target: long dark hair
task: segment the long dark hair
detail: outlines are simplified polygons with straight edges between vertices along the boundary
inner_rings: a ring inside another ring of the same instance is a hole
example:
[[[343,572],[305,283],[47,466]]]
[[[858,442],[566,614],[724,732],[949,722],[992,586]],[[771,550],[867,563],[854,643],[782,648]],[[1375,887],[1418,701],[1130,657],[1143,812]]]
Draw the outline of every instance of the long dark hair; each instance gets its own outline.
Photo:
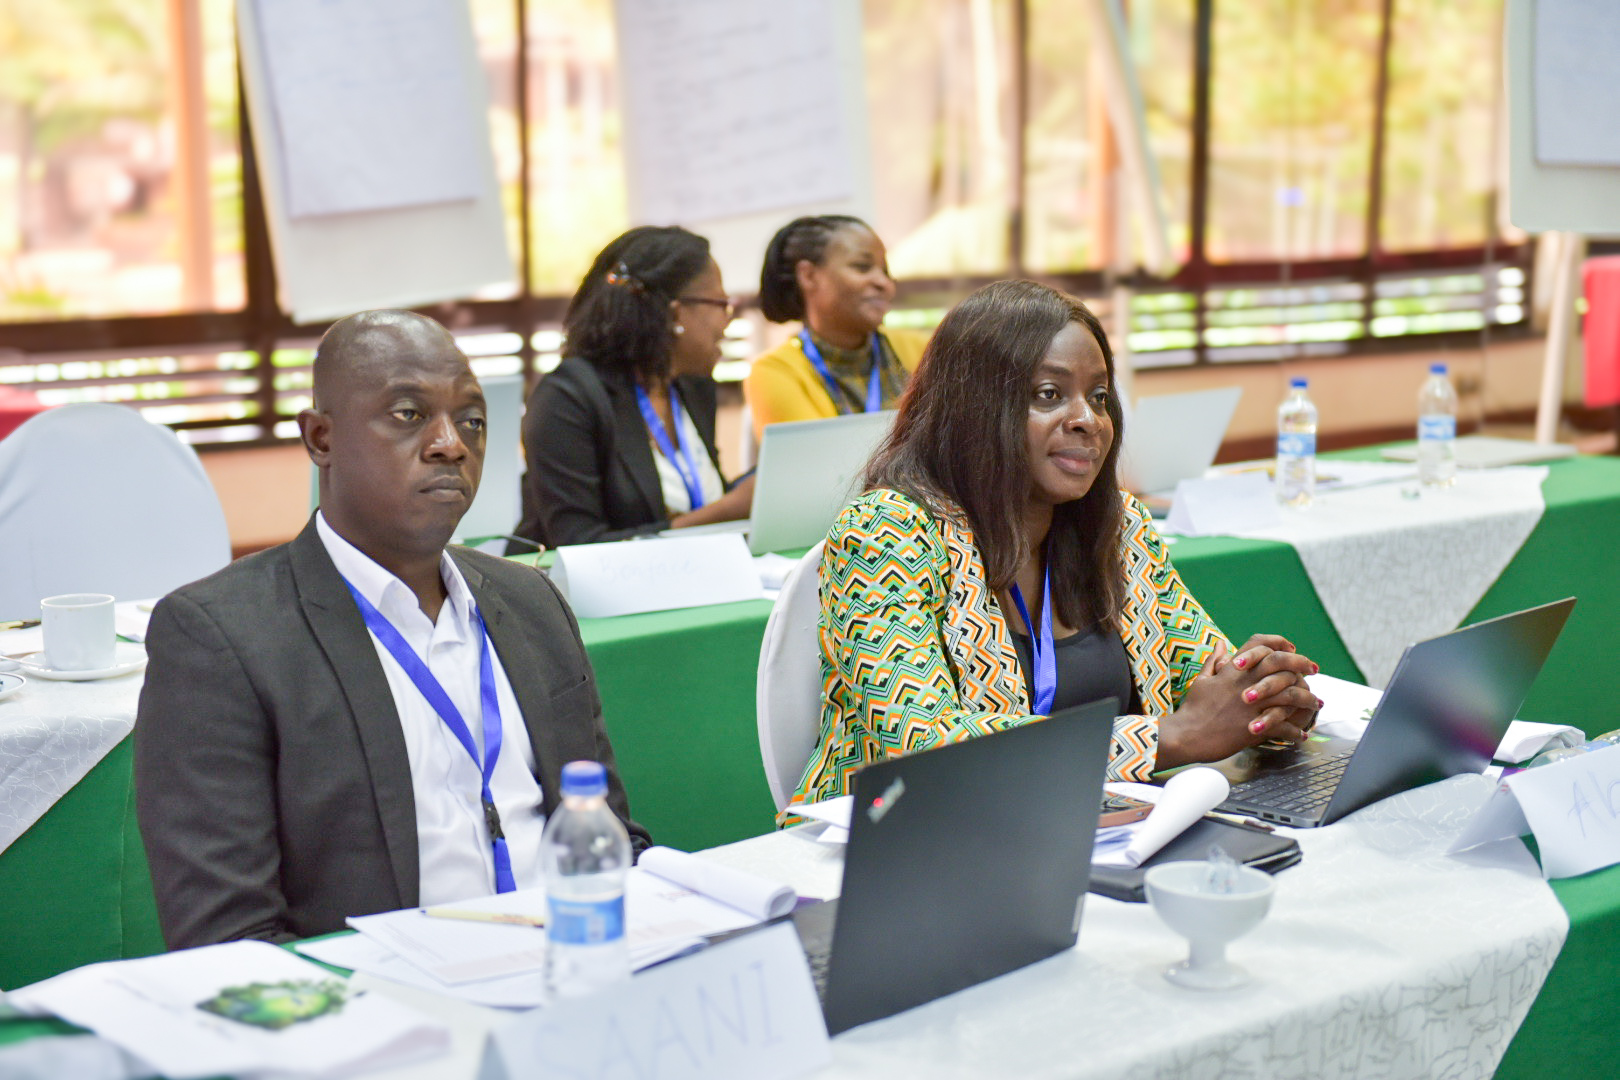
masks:
[[[1120,547],[1123,510],[1115,472],[1122,438],[1122,415],[1114,387],[1114,358],[1101,323],[1080,301],[1034,281],[999,281],[979,289],[953,308],[935,331],[900,403],[893,429],[867,465],[865,487],[896,489],[940,517],[958,509],[968,517],[991,586],[999,591],[1012,583],[1028,546],[1023,516],[1032,483],[1027,451],[1027,431],[1033,372],[1057,334],[1070,322],[1083,324],[1097,340],[1108,370],[1109,391],[1106,411],[1113,424],[1114,436],[1086,497],[1056,506],[1046,546],[1055,615],[1071,627],[1116,630],[1125,591]]]
[[[779,230],[768,244],[762,267],[759,300],[762,313],[771,321],[779,323],[805,319],[804,299],[797,280],[796,268],[799,261],[807,260],[819,267],[832,236],[840,229],[853,226],[871,230],[864,220],[849,215],[820,215],[797,218]]]
[[[564,321],[564,355],[582,357],[604,369],[625,372],[644,384],[668,378],[675,339],[670,304],[707,267],[711,251],[708,240],[678,226],[640,226],[623,233],[600,251],[569,304]]]

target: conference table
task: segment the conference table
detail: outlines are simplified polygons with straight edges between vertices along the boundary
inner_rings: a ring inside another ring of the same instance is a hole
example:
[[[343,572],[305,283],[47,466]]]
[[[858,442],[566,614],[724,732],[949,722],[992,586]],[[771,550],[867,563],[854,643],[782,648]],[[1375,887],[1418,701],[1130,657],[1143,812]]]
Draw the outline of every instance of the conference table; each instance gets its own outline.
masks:
[[[660,842],[692,851],[766,833],[775,815],[759,757],[754,708],[754,672],[770,601],[756,601],[581,622],[581,632],[596,671],[607,721],[634,812]],[[128,739],[115,748],[0,856],[0,924],[12,930],[0,944],[0,986],[15,986],[91,960],[140,955],[159,949],[143,855],[134,823]],[[1587,687],[1620,661],[1609,614],[1620,609],[1620,578],[1611,555],[1620,532],[1620,459],[1580,458],[1552,464],[1542,489],[1546,510],[1518,553],[1469,614],[1471,622],[1573,594],[1581,599],[1520,716],[1572,724],[1594,734],[1620,726],[1620,708]],[[1620,1053],[1608,976],[1620,955],[1620,870],[1552,884],[1572,920],[1569,941],[1503,1066],[1501,1075],[1532,1075],[1535,1055],[1556,1047],[1570,1075],[1608,1075],[1608,1058]],[[1330,675],[1364,682],[1292,547],[1275,542],[1213,537],[1180,540],[1171,551],[1183,579],[1230,638],[1240,640],[1257,631],[1285,632]],[[1571,1030],[1582,1033],[1573,1049],[1566,1045]],[[1596,1046],[1589,1060],[1580,1047]]]

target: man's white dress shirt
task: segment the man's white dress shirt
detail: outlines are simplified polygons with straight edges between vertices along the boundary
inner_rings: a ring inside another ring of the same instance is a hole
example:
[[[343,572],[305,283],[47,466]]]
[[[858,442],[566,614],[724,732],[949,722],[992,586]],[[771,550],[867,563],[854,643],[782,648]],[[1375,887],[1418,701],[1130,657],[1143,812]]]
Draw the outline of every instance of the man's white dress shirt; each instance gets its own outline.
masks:
[[[418,838],[420,905],[441,904],[494,893],[495,889],[493,852],[482,805],[480,769],[397,661],[373,633],[372,638],[398,712],[409,758]],[[441,556],[441,573],[449,596],[435,623],[421,610],[414,592],[399,579],[342,538],[317,514],[317,533],[340,574],[387,618],[440,682],[483,753],[483,726],[479,675],[482,642],[474,619],[475,601],[459,569],[447,553]],[[497,652],[490,648],[502,724],[502,747],[489,785],[507,839],[515,885],[520,889],[542,885],[541,834],[544,823],[532,745],[518,704]]]

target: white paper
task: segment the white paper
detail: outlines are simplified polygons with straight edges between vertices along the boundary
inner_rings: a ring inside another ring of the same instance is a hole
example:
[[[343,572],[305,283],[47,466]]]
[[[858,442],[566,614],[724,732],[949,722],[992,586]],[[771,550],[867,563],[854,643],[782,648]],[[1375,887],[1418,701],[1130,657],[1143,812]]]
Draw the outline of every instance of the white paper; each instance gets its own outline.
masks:
[[[405,960],[382,943],[364,934],[354,933],[299,943],[295,947],[298,952],[315,960],[374,976],[398,984],[452,996],[465,1001],[496,1008],[534,1008],[546,1003],[543,971],[533,971],[499,978],[469,982],[451,988]]]
[[[788,914],[793,910],[797,897],[792,889],[750,873],[666,847],[655,846],[642,853],[637,865],[638,869],[718,901],[752,916],[758,922]]]
[[[1538,0],[1535,5],[1533,106],[1536,159],[1544,165],[1620,166],[1620,129],[1612,120],[1620,111],[1620,86],[1614,78],[1613,59],[1620,51],[1620,7],[1611,0]]]
[[[755,569],[762,587],[768,591],[780,591],[786,577],[799,562],[797,558],[790,558],[777,553],[767,553],[754,557]]]
[[[478,74],[465,69],[461,45],[466,29],[457,22],[469,18],[467,7],[435,0],[258,0],[255,6],[275,117],[274,134],[281,146],[289,216],[293,219],[476,199],[480,192],[479,151],[467,118],[474,113],[469,80]]]
[[[240,941],[139,959],[89,965],[12,993],[11,999],[90,1029],[174,1080],[267,1071],[315,1075],[331,1075],[442,1055],[449,1047],[449,1031],[425,1016],[376,993],[350,996],[339,1010],[273,1031],[198,1009],[226,988],[285,981],[346,982],[341,978],[266,942]]]
[[[558,547],[550,577],[566,595],[576,616],[597,618],[756,599],[763,595],[744,537],[731,533],[684,538],[663,538]]]
[[[1315,730],[1320,734],[1357,741],[1364,735],[1372,713],[1382,699],[1383,691],[1357,683],[1319,673],[1306,678],[1307,687],[1324,702],[1324,707],[1319,711]]]
[[[849,132],[835,92],[839,77],[832,5],[822,0],[684,0],[615,0],[618,64],[624,89],[625,149],[633,222],[699,222],[852,197],[855,187]]]
[[[793,808],[794,813],[804,817],[828,823],[846,830],[850,827],[853,808],[853,795],[845,795],[815,803],[805,804]]]
[[[1282,525],[1282,519],[1272,483],[1263,473],[1245,472],[1237,474],[1185,480],[1178,483],[1165,526],[1167,531],[1187,536],[1230,535]]]
[[[662,1080],[726,1080],[767,1076],[789,1078],[818,1070],[830,1061],[830,1046],[806,961],[793,928],[781,925],[742,937],[634,979],[630,984],[590,997],[556,1003],[545,1010],[529,1013],[493,1031],[484,1080],[553,1077],[657,1076]]]
[[[1528,761],[1544,750],[1556,747],[1574,747],[1586,742],[1584,733],[1573,726],[1525,721],[1515,719],[1509,726],[1494,756],[1496,760],[1517,764]]]
[[[1456,850],[1533,831],[1538,845],[1544,875],[1550,879],[1576,876],[1620,862],[1620,747],[1606,747],[1507,776],[1451,849]]]
[[[1129,843],[1107,846],[1100,852],[1094,852],[1093,865],[1111,868],[1126,869],[1139,866],[1192,824],[1227,798],[1231,787],[1225,777],[1214,769],[1199,767],[1178,772],[1167,781],[1152,812],[1140,822],[1128,827],[1131,831]]]

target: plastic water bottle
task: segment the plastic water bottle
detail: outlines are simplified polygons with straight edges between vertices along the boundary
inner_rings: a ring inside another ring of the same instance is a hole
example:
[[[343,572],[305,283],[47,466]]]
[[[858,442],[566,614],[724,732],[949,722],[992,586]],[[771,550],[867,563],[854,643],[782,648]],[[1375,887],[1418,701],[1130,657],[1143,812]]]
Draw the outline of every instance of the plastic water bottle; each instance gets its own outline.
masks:
[[[1308,506],[1313,499],[1315,484],[1316,433],[1318,417],[1317,409],[1307,396],[1307,380],[1301,376],[1290,379],[1290,393],[1279,408],[1276,465],[1276,494],[1280,503],[1298,507]]]
[[[1418,444],[1418,472],[1421,483],[1427,486],[1449,486],[1454,482],[1456,471],[1455,435],[1458,398],[1448,376],[1447,366],[1443,363],[1433,363],[1430,368],[1430,375],[1421,388],[1419,397]]]
[[[605,802],[607,787],[605,768],[597,762],[577,761],[564,766],[561,776],[561,803],[544,826],[542,845],[544,870],[549,906],[546,981],[550,998],[585,996],[630,976],[630,966],[625,930],[625,879],[632,860],[628,832]]]

